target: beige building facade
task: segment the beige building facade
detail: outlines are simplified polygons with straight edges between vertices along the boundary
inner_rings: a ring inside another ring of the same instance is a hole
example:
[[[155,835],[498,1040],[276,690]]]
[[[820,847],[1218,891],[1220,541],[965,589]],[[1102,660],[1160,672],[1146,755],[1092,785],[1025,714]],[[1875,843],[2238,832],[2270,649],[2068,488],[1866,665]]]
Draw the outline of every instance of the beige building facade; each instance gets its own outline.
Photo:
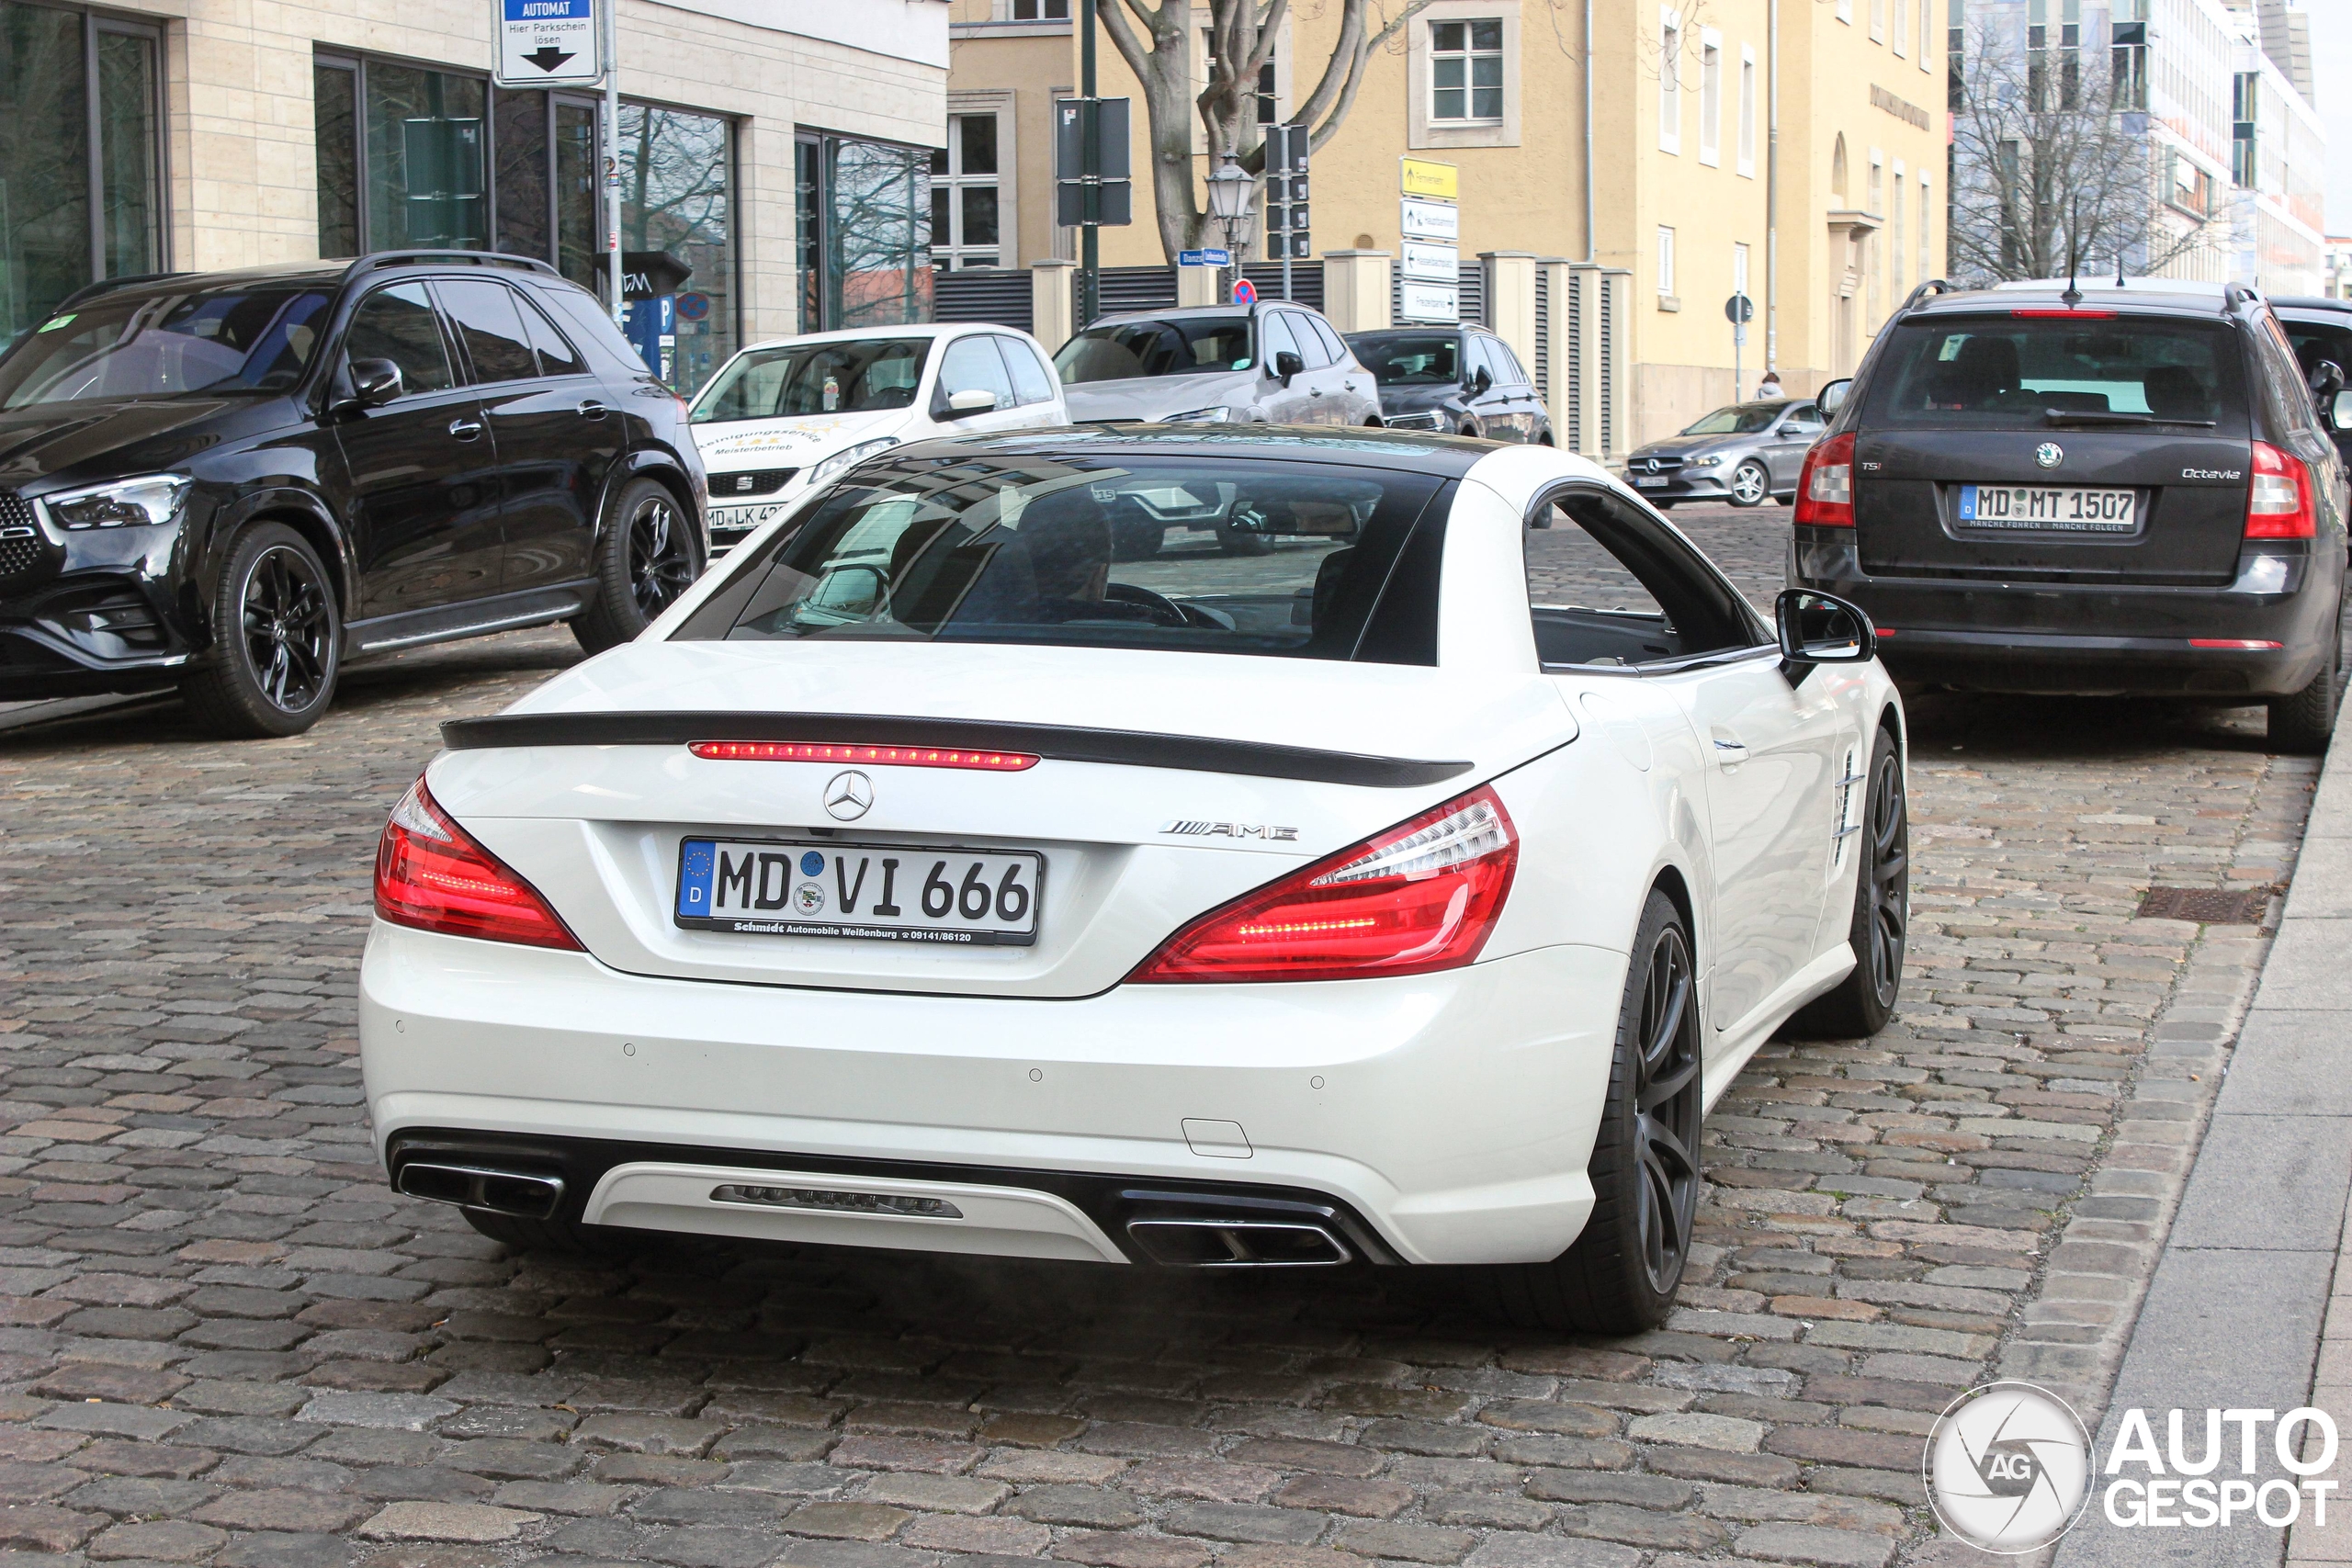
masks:
[[[1479,268],[1469,296],[1546,382],[1555,427],[1589,452],[1613,457],[1753,390],[1768,364],[1797,392],[1852,369],[1887,314],[1943,261],[1944,38],[1939,0],[1593,0],[1588,113],[1584,6],[1567,0],[1431,0],[1373,56],[1351,115],[1313,160],[1313,249],[1323,259],[1327,308],[1347,299],[1351,331],[1388,323],[1400,251],[1400,159],[1437,160],[1457,169],[1461,260]],[[1006,223],[996,265],[1072,255],[1070,232],[1051,226],[1050,106],[1078,81],[1078,45],[1064,0],[956,0],[950,100],[989,106],[1015,129],[998,174]],[[1261,118],[1287,119],[1320,78],[1341,17],[1335,6],[1287,12],[1260,87]],[[1137,181],[1135,225],[1102,231],[1105,266],[1164,263],[1147,186]],[[1141,92],[1106,38],[1098,48],[1102,94],[1135,99],[1132,166],[1148,168]],[[1735,290],[1754,301],[1744,345],[1724,311]],[[1194,177],[1204,178],[1211,161],[1196,133]],[[1194,49],[1196,80],[1205,85],[1205,47]]]
[[[599,158],[617,151],[624,250],[670,253],[693,269],[681,297],[676,380],[695,385],[741,342],[810,327],[929,316],[926,187],[946,116],[947,7],[943,0],[857,0],[825,7],[756,0],[618,0],[621,114],[616,148],[606,147],[597,91],[503,90],[491,84],[495,0],[124,0],[102,7],[0,0],[0,331],[12,338],[74,289],[102,277],[165,270],[209,270],[441,244],[537,255],[592,287],[599,283],[605,233]]]

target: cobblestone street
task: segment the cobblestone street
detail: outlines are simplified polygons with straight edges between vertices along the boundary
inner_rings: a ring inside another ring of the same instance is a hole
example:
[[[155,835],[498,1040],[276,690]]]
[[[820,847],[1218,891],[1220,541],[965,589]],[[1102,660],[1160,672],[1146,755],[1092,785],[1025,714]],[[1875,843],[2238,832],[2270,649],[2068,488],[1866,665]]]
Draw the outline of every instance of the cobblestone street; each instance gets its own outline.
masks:
[[[1469,1315],[1429,1276],[1195,1275],[699,1245],[586,1259],[508,1256],[447,1210],[389,1192],[363,1122],[353,1000],[377,830],[453,716],[494,711],[578,655],[560,628],[425,651],[350,671],[335,712],[302,738],[232,745],[197,739],[165,701],[0,732],[0,1547],[67,1568],[86,1559],[285,1568],[654,1562],[684,1568],[1000,1568],[1034,1557],[1106,1568],[1352,1568],[1361,1563],[1589,1568],[1736,1561],[1862,1565],[1944,1561],[1919,1486],[1922,1434],[1955,1393],[1997,1370],[2064,1391],[2093,1425],[2268,938],[2259,928],[2137,918],[2149,885],[2258,889],[2289,879],[2318,762],[2265,754],[2261,710],[1925,695],[1911,702],[1914,941],[1898,1021],[1871,1043],[1766,1046],[1709,1122],[1702,1242],[1669,1327],[1632,1341],[1563,1341]],[[1672,514],[1765,607],[1780,582],[1787,509]]]

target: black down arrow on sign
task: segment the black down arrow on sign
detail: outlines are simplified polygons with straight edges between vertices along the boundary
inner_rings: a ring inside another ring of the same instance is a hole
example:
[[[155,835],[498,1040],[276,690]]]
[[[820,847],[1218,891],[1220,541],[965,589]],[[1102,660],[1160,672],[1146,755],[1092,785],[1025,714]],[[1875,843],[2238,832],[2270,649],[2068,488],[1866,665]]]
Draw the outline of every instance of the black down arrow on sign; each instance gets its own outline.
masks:
[[[526,61],[536,65],[544,72],[550,73],[575,57],[573,53],[562,51],[551,44],[541,45],[536,51],[520,57]]]

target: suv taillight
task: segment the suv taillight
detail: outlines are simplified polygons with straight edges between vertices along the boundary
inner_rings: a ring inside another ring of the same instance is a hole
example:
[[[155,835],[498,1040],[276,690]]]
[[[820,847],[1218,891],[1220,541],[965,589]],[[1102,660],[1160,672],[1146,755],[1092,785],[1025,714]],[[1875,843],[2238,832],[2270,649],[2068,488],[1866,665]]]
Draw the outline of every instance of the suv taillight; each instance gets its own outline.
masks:
[[[2243,534],[2245,538],[2291,539],[2315,536],[2315,510],[2309,470],[2302,462],[2258,440],[2252,444],[2252,475]]]
[[[375,908],[379,919],[418,929],[480,939],[577,951],[582,946],[535,889],[463,831],[437,807],[421,776],[396,806],[380,836],[375,877]]]
[[[1822,440],[1808,450],[1801,474],[1794,522],[1799,525],[1854,527],[1852,465],[1856,438],[1850,432]]]
[[[1202,982],[1328,979],[1423,974],[1475,962],[1498,920],[1515,874],[1518,848],[1514,826],[1492,788],[1482,786],[1204,915],[1179,931],[1127,977],[1134,982]]]

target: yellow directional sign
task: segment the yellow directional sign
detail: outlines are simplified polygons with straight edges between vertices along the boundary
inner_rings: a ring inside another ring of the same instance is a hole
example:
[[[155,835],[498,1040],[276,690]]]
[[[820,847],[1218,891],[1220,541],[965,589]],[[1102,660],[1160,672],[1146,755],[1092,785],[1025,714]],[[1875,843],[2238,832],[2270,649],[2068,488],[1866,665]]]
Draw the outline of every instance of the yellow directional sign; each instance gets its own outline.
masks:
[[[1427,197],[1451,200],[1458,199],[1458,168],[1453,165],[1410,158],[1400,159],[1402,195]]]

